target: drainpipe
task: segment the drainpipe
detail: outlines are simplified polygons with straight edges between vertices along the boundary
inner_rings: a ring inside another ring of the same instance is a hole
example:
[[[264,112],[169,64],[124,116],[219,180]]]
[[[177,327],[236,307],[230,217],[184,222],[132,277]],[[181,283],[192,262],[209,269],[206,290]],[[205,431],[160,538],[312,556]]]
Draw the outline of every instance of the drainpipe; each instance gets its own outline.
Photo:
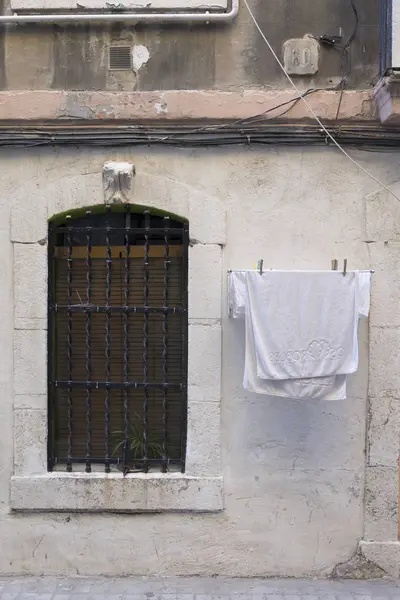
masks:
[[[118,22],[129,23],[144,22],[148,23],[161,22],[177,23],[188,22],[215,23],[231,22],[237,15],[239,10],[239,0],[232,0],[231,7],[228,12],[219,13],[215,13],[207,11],[200,13],[165,13],[157,12],[151,13],[139,12],[133,13],[129,12],[106,14],[102,13],[80,14],[49,14],[45,15],[41,14],[35,15],[30,14],[22,15],[6,15],[0,16],[0,24],[20,24],[29,23],[48,24],[73,23],[77,24],[86,23],[113,23]]]

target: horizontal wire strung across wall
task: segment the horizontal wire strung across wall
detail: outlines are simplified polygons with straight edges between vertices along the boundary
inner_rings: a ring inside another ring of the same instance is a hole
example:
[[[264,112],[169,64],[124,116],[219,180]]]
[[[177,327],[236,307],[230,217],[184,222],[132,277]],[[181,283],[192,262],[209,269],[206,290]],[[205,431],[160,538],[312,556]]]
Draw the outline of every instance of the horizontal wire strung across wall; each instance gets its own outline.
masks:
[[[11,128],[0,127],[0,147],[58,146],[74,146],[78,143],[87,146],[107,146],[114,147],[124,145],[160,145],[184,147],[205,147],[229,145],[269,145],[292,146],[317,145],[332,146],[330,139],[320,126],[307,123],[272,123],[265,117],[266,113],[277,109],[275,107],[247,119],[231,120],[223,123],[203,125],[164,124],[155,124],[150,126],[136,125],[101,126],[83,125],[78,130],[64,125],[56,127],[44,125],[39,129],[35,127]],[[325,126],[326,130],[343,145],[356,147],[362,150],[371,151],[377,149],[384,151],[398,146],[400,142],[400,127],[389,128],[375,124],[341,123],[337,125],[330,124]],[[297,97],[279,105],[292,104],[300,99]]]
[[[94,465],[102,465],[107,473],[115,467],[124,472],[177,469],[184,470],[186,437],[187,375],[187,280],[188,224],[164,217],[133,213],[128,205],[122,213],[104,209],[103,214],[91,214],[89,210],[85,216],[77,219],[66,217],[62,223],[50,223],[49,264],[49,420],[49,469],[65,468],[69,471],[81,467],[90,473]]]

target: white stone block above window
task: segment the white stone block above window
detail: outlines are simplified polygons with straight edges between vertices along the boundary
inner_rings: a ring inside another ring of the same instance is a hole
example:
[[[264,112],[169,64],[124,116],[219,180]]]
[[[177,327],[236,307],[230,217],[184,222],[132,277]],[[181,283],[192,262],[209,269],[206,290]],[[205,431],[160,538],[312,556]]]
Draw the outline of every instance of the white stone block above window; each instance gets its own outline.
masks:
[[[176,10],[206,10],[225,11],[228,7],[228,0],[11,0],[11,10],[24,12],[37,11],[80,11],[85,10],[92,11],[96,10],[101,11],[109,10],[117,8],[122,11],[131,12],[147,10],[171,11]]]

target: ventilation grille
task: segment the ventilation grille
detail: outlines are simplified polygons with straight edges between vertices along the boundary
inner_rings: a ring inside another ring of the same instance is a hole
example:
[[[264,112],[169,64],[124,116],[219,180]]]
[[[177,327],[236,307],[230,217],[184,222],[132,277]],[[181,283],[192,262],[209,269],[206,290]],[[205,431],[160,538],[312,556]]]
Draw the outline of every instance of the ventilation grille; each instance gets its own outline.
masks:
[[[132,68],[131,48],[128,46],[111,46],[109,49],[109,70],[131,70]]]

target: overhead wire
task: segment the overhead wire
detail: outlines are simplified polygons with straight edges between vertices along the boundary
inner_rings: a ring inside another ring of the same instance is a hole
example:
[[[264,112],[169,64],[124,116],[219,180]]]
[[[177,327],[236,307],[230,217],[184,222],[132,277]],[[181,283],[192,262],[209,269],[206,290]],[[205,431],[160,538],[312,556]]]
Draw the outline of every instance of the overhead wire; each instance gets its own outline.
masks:
[[[267,109],[264,111],[251,116],[238,119],[221,124],[212,124],[194,128],[187,133],[192,134],[214,131],[216,132],[221,131],[227,128],[232,128],[232,127],[245,125],[260,121],[262,122],[282,117],[295,107],[294,106],[303,98],[320,91],[322,92],[329,91],[337,91],[339,86],[326,88],[310,88],[304,92],[299,92],[299,95],[292,98]],[[263,118],[269,113],[274,112],[287,105],[291,105],[283,112],[273,116],[269,119]]]
[[[354,0],[349,0],[355,17],[355,22],[353,30],[344,46],[343,46],[341,54],[341,66],[342,74],[340,86],[341,87],[341,91],[335,120],[338,120],[339,115],[344,93],[345,86],[352,69],[351,64],[351,46],[357,34],[359,25],[359,21],[358,12],[354,2]],[[345,57],[347,60],[347,72],[344,73],[344,63]]]
[[[193,134],[204,132],[218,131],[235,126],[247,125],[247,124],[261,120],[265,120],[264,117],[270,113],[276,111],[284,106],[288,106],[288,108],[278,115],[274,114],[270,119],[280,118],[292,110],[302,98],[320,91],[336,91],[342,88],[342,95],[343,93],[344,80],[348,75],[342,75],[341,81],[336,86],[327,88],[310,88],[303,92],[298,92],[297,96],[267,109],[266,110],[251,116],[237,119],[235,121],[222,124],[218,123],[218,124],[207,125],[195,128],[188,133]],[[356,27],[345,46],[341,46],[337,45],[333,46],[334,49],[342,52],[346,50],[346,45],[350,46],[356,34],[358,26],[358,14]],[[340,109],[341,99],[340,100],[336,120]],[[320,40],[314,36],[311,37],[319,42]],[[160,141],[164,141],[164,139],[160,137]]]
[[[341,106],[345,82],[351,70],[350,65],[347,74],[342,73],[341,81],[335,86],[327,88],[311,88],[284,102],[280,103],[261,112],[251,116],[238,119],[234,121],[222,124],[212,124],[193,128],[188,134],[193,134],[205,132],[214,132],[223,131],[227,128],[238,127],[260,121],[261,122],[282,117],[292,110],[299,102],[302,98],[320,91],[334,91],[341,90],[338,108],[335,121],[337,120]],[[343,54],[351,45],[356,35],[358,28],[358,14],[353,2],[353,0],[350,0],[353,6],[356,18],[356,23],[353,31],[345,45],[340,45],[336,44],[331,47]],[[269,119],[264,118],[270,113],[274,113],[284,106],[289,106],[286,110],[278,114],[272,115]],[[319,42],[321,40],[312,35],[312,37]],[[166,137],[159,140],[160,141],[166,141]]]
[[[226,128],[197,133],[193,133],[193,126],[172,123],[158,123],[146,126],[137,124],[109,125],[97,127],[92,125],[81,125],[77,131],[73,125],[53,126],[0,127],[0,147],[48,145],[74,145],[78,143],[86,145],[148,145],[153,144],[174,145],[182,147],[204,147],[243,144],[262,144],[288,146],[308,146],[326,144],[327,138],[318,124],[290,123],[277,123],[269,119],[262,121],[254,121],[240,127],[225,122]],[[328,129],[342,144],[362,150],[375,151],[379,148],[383,152],[393,152],[393,148],[398,147],[400,142],[400,128],[393,127],[389,129],[365,124],[344,124],[340,125],[330,124]]]
[[[301,99],[301,98],[319,91],[332,91],[336,88],[311,88],[290,99],[254,115],[238,119],[234,121],[221,124],[220,123],[216,124],[206,125],[194,128],[187,133],[192,134],[215,131],[216,132],[237,126],[244,126],[263,119],[266,115],[290,104],[291,104],[288,109],[278,115],[274,115],[272,119],[281,117],[291,110]],[[160,138],[159,141],[164,141],[167,137],[163,138]],[[175,134],[170,134],[168,138]]]
[[[322,122],[305,97],[301,97],[301,101],[304,103],[315,120],[319,125],[326,135],[343,154],[358,168],[400,202],[400,199],[392,190],[376,177],[372,174],[352,157],[344,149],[336,140]],[[279,58],[262,30],[249,5],[247,0],[243,0],[243,1],[256,28],[264,41],[267,45],[274,58],[278,64],[291,85],[295,90],[299,96],[302,96],[301,92],[287,72],[284,66]]]
[[[278,118],[282,116],[291,110],[302,98],[319,91],[328,91],[328,88],[311,88],[297,96],[268,109],[260,113],[234,121],[234,125],[238,124],[242,125],[250,123],[261,119],[270,112],[274,112],[280,108],[292,103],[292,105],[283,112],[278,115],[273,115],[275,116],[271,118]]]

